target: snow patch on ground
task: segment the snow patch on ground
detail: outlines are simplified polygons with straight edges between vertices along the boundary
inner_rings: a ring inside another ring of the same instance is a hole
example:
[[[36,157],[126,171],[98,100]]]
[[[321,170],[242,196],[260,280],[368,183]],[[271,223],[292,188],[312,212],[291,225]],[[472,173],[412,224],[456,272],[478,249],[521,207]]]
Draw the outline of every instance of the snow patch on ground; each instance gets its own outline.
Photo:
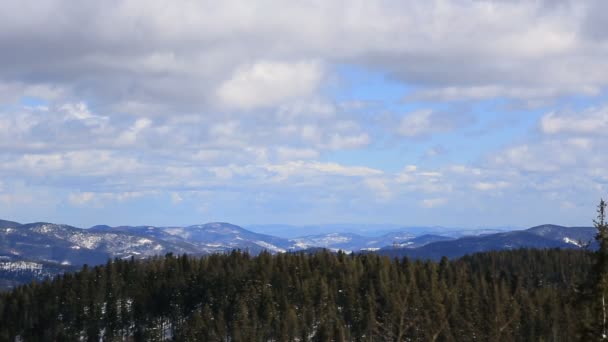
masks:
[[[42,270],[43,265],[38,263],[32,262],[21,261],[17,261],[15,262],[0,262],[0,270],[11,271],[25,270],[32,271]]]
[[[189,235],[185,230],[184,228],[178,227],[172,227],[170,228],[164,228],[163,231],[171,235],[182,237],[187,239],[189,236]]]
[[[142,245],[145,244],[149,244],[153,243],[153,241],[149,239],[145,238],[142,238],[138,240],[138,243]]]
[[[270,251],[284,253],[286,250],[282,248],[276,246],[266,242],[257,240],[259,241],[255,241],[256,244]]]
[[[567,238],[569,237],[564,237],[563,240],[566,243],[572,244],[578,247],[582,247],[581,243],[580,242],[573,239]]]
[[[77,233],[69,236],[67,238],[68,241],[82,248],[93,249],[97,248],[102,240],[102,236],[98,235],[88,234]]]

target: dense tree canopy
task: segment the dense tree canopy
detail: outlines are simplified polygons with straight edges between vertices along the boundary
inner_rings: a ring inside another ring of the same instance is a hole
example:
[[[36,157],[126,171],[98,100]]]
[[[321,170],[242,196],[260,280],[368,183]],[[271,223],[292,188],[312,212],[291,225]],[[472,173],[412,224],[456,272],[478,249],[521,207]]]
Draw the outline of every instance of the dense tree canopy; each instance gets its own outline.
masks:
[[[11,292],[0,295],[0,340],[14,340],[17,335],[27,341],[100,341],[118,341],[130,336],[138,341],[390,341],[571,341],[580,338],[580,323],[592,314],[586,305],[581,305],[577,293],[593,263],[592,253],[568,250],[517,250],[478,254],[451,261],[444,259],[438,262],[390,259],[371,254],[353,255],[321,251],[315,254],[262,254],[256,257],[236,251],[227,255],[213,255],[200,258],[169,255],[144,261],[115,260],[94,268],[84,267],[79,273],[62,275],[53,280],[19,287]]]

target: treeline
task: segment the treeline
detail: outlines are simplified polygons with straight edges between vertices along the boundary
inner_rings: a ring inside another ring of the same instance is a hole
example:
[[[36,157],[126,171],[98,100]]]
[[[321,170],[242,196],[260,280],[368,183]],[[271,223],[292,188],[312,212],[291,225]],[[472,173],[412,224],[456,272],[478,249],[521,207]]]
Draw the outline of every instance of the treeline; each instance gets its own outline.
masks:
[[[262,254],[256,257],[240,252],[199,258],[169,255],[144,261],[115,260],[94,268],[84,267],[80,272],[62,275],[52,280],[20,287],[0,295],[0,341],[45,341],[161,341],[165,340],[188,341],[573,341],[581,338],[581,323],[589,317],[591,311],[581,302],[578,288],[584,283],[593,262],[593,256],[590,252],[569,250],[518,250],[478,254],[451,261],[444,259],[438,262],[389,259],[371,254],[363,255],[323,252],[312,254]]]

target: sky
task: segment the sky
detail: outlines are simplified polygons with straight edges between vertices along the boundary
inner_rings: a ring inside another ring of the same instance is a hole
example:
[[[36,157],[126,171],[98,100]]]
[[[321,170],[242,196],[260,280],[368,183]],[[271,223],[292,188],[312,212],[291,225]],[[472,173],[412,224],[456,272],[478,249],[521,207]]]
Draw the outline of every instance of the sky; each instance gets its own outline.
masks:
[[[501,226],[528,227],[536,224],[591,225],[599,199],[608,196],[608,1],[536,1],[358,1],[180,1],[140,0],[76,1],[24,0],[0,2],[0,218],[23,222],[48,221],[85,227],[97,224],[124,225],[175,225],[222,221],[240,224],[286,223],[298,225],[332,223],[431,225],[462,227]]]

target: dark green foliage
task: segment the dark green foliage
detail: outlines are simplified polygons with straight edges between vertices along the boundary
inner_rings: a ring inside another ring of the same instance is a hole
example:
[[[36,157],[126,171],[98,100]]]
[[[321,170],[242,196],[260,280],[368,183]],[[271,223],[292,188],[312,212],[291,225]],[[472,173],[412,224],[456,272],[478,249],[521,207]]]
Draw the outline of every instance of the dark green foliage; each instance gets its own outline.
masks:
[[[574,291],[584,280],[592,264],[592,253],[572,250],[517,250],[478,254],[451,261],[430,262],[391,259],[375,255],[348,255],[343,253],[289,254],[271,255],[267,253],[254,257],[238,252],[201,258],[168,255],[144,261],[115,260],[104,265],[61,276],[51,281],[18,287],[14,291],[0,295],[0,341],[13,341],[17,336],[26,341],[121,341],[131,339],[139,341],[438,341],[572,341],[579,338],[579,321],[588,315],[584,306],[576,305]]]
[[[602,199],[598,206],[597,217],[594,221],[596,231],[596,235],[595,239],[598,247],[594,254],[594,263],[588,280],[589,282],[582,287],[583,298],[587,307],[588,311],[584,312],[585,316],[583,331],[585,339],[589,341],[608,341],[608,223],[606,220],[606,202]]]

